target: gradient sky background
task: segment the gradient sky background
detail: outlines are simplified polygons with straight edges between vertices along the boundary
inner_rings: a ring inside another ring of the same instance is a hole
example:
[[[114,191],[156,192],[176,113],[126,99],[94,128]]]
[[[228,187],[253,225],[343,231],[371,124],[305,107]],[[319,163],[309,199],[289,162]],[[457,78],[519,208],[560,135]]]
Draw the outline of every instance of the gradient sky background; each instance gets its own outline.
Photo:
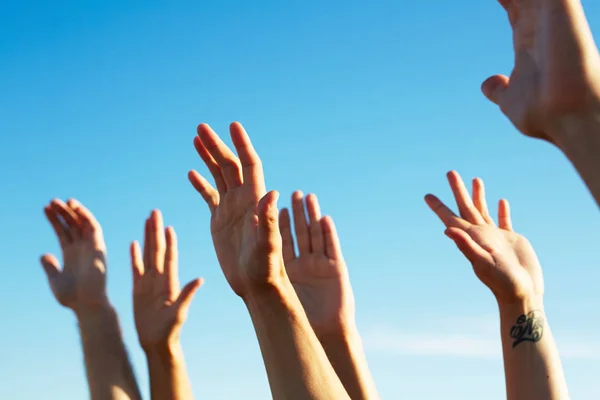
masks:
[[[54,301],[37,258],[44,252],[59,254],[58,244],[41,210],[51,198],[77,197],[93,211],[103,226],[109,251],[109,294],[120,314],[126,340],[142,388],[147,395],[146,365],[133,327],[128,243],[142,237],[143,221],[152,208],[160,208],[179,234],[181,281],[203,276],[207,281],[196,297],[183,333],[184,350],[197,399],[270,399],[266,376],[250,320],[241,301],[229,289],[218,266],[210,238],[208,209],[186,180],[190,168],[206,171],[191,145],[197,123],[208,122],[229,141],[227,127],[234,119],[243,122],[264,161],[268,188],[281,191],[280,206],[287,206],[293,189],[318,193],[323,210],[335,218],[348,262],[357,301],[357,317],[375,379],[384,399],[424,399],[499,400],[505,398],[496,304],[421,199],[429,191],[451,201],[444,173],[456,168],[466,180],[478,175],[486,181],[491,208],[503,196],[512,202],[514,228],[531,239],[545,269],[547,313],[560,347],[573,399],[600,399],[600,344],[598,243],[600,215],[590,195],[564,156],[549,145],[522,137],[479,92],[480,82],[493,73],[509,73],[512,65],[511,33],[504,12],[494,0],[407,2],[375,0],[315,1],[77,1],[3,1],[0,6],[0,163],[3,274],[0,284],[3,324],[0,333],[0,399],[87,399],[87,390],[75,318]],[[600,34],[600,2],[583,1],[593,29]]]

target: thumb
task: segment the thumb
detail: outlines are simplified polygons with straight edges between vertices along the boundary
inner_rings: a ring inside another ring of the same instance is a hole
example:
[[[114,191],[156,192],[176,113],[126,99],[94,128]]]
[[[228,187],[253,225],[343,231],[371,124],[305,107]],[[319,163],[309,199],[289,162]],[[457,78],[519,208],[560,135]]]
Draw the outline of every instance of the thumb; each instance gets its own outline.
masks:
[[[179,309],[187,311],[196,292],[200,288],[205,281],[201,278],[193,280],[185,285],[181,291],[176,301]]]
[[[59,263],[55,256],[50,254],[45,254],[47,255],[42,256],[40,261],[45,272],[47,276],[48,280],[53,280],[52,279],[60,274]]]
[[[279,195],[278,191],[271,191],[264,196],[259,202],[257,207],[258,225],[258,243],[270,249],[276,248],[281,241],[281,237],[279,229],[277,202]]]
[[[493,259],[489,253],[478,244],[463,230],[458,228],[453,227],[448,229],[443,233],[453,240],[458,248],[463,254],[472,264],[483,261],[486,262],[493,263]]]
[[[483,82],[481,86],[481,89],[484,95],[492,102],[500,106],[503,101],[502,99],[508,87],[509,81],[509,77],[502,75],[495,75],[490,77]]]

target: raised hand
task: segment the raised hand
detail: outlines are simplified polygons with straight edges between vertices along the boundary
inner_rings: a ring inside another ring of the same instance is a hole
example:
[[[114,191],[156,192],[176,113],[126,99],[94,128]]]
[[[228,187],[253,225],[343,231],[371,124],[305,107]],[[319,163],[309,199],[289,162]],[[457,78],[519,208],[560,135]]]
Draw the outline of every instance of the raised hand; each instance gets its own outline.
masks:
[[[535,252],[526,238],[513,231],[510,216],[509,205],[506,200],[500,200],[497,227],[489,214],[486,202],[483,182],[479,179],[473,179],[473,192],[471,197],[458,173],[453,171],[448,173],[448,179],[460,213],[460,218],[435,196],[427,195],[425,199],[430,208],[434,211],[447,228],[445,234],[454,241],[459,249],[471,263],[477,276],[494,294],[499,302],[511,303],[532,299],[541,299],[544,292],[542,271]]]
[[[186,371],[183,353],[179,338],[181,329],[187,317],[188,310],[195,293],[202,284],[201,278],[193,280],[180,289],[178,274],[178,256],[177,241],[174,229],[170,227],[164,229],[162,215],[155,209],[145,223],[143,256],[137,241],[131,244],[131,261],[133,273],[133,297],[135,322],[139,341],[146,354],[150,379],[151,399],[191,400],[193,396],[190,382]]]
[[[241,124],[233,123],[230,127],[231,137],[239,157],[235,156],[214,131],[207,124],[201,124],[198,128],[198,135],[194,140],[194,145],[198,153],[209,169],[215,181],[216,189],[203,177],[195,171],[190,171],[188,176],[193,186],[202,196],[208,205],[211,212],[211,231],[217,256],[225,276],[235,293],[243,298],[249,289],[264,285],[279,279],[283,270],[281,255],[281,240],[277,227],[277,192],[266,193],[262,164]]]
[[[355,328],[354,315],[355,311],[354,300],[346,266],[333,220],[329,217],[322,217],[317,197],[311,194],[304,198],[302,192],[296,191],[292,197],[293,218],[299,253],[296,255],[289,211],[282,208],[280,215],[280,227],[283,243],[283,254],[286,270],[314,330],[318,337],[341,334]],[[308,224],[306,219],[304,199],[308,213]]]
[[[198,135],[194,141],[195,148],[214,178],[216,189],[196,171],[190,171],[188,176],[192,184],[208,204],[211,214],[211,232],[218,260],[225,276],[233,291],[243,299],[248,309],[257,335],[274,399],[306,398],[323,399],[345,399],[349,398],[309,323],[307,317],[287,275],[283,261],[281,236],[278,225],[277,192],[266,193],[262,164],[242,126],[238,122],[230,125],[231,137],[239,158],[235,156],[208,125],[203,124],[198,127]]]
[[[499,0],[506,11],[512,27],[515,56],[514,68],[510,76],[496,75],[489,78],[482,84],[482,91],[492,102],[496,103],[519,130],[526,135],[547,140],[555,143],[564,140],[563,126],[574,118],[578,119],[588,114],[597,115],[600,110],[600,58],[579,0]]]
[[[152,349],[156,347],[166,347],[179,341],[179,335],[181,328],[187,317],[188,310],[195,293],[202,283],[202,279],[196,279],[186,284],[184,288],[180,289],[178,274],[178,255],[176,234],[172,227],[163,228],[163,220],[160,211],[153,211],[145,224],[144,250],[143,257],[138,242],[133,242],[131,246],[131,261],[133,273],[133,298],[135,322],[141,347],[145,349]]]
[[[299,190],[292,195],[292,206],[295,234],[299,252],[296,254],[289,210],[281,209],[279,220],[283,246],[283,255],[287,273],[300,300],[312,327],[344,387],[352,399],[375,399],[379,398],[375,384],[369,370],[358,330],[355,321],[355,304],[346,264],[344,260],[334,222],[330,217],[322,217],[317,197],[312,194],[305,197]]]
[[[107,306],[108,302],[106,291],[106,250],[101,227],[89,210],[75,200],[69,200],[66,204],[60,200],[54,200],[44,209],[47,219],[51,224],[58,238],[62,252],[63,260],[62,270],[55,256],[47,254],[42,257],[41,262],[46,273],[53,293],[60,304],[77,312]]]
[[[447,227],[445,234],[452,240],[471,263],[476,275],[494,294],[499,304],[501,335],[508,400],[530,399],[549,400],[569,399],[567,386],[556,346],[546,319],[543,301],[544,287],[541,267],[534,251],[527,239],[513,231],[508,202],[502,199],[499,204],[497,227],[489,214],[485,198],[483,182],[479,179],[473,179],[472,199],[459,175],[453,171],[448,173],[448,179],[459,209],[460,217],[455,214],[434,195],[425,196],[426,202]]]
[[[109,301],[106,290],[106,249],[101,227],[91,212],[75,200],[69,200],[66,204],[59,200],[54,200],[43,209],[59,240],[63,257],[63,265],[62,270],[55,256],[47,254],[42,257],[41,261],[48,278],[53,293],[60,304],[73,310],[77,318],[85,361],[91,400],[117,399],[122,400],[139,400],[141,396],[124,346],[117,315]]]

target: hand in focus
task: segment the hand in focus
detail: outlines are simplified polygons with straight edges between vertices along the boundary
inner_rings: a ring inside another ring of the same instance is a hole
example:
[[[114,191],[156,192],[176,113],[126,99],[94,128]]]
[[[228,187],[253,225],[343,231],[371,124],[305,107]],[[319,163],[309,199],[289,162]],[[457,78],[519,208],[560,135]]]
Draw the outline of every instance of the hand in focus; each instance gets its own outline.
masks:
[[[496,103],[519,130],[526,135],[555,142],[554,132],[571,117],[579,118],[589,113],[597,115],[600,107],[600,62],[597,48],[595,44],[579,0],[500,0],[501,4],[507,12],[512,27],[515,56],[515,64],[510,78],[502,75],[496,75],[489,78],[482,84],[482,91],[492,102]]]
[[[133,299],[135,323],[141,347],[147,351],[158,347],[165,348],[178,342],[181,328],[187,317],[188,310],[195,293],[202,284],[202,279],[191,280],[181,291],[178,276],[178,255],[176,234],[172,227],[164,229],[162,216],[159,211],[153,211],[145,224],[145,232],[143,256],[138,243],[134,242],[131,246],[131,261],[133,273]]]
[[[198,135],[194,141],[195,148],[214,178],[216,189],[203,177],[195,171],[190,171],[188,176],[193,186],[201,195],[209,207],[211,214],[211,231],[216,254],[227,281],[236,294],[244,298],[250,291],[271,286],[277,283],[285,274],[281,252],[281,239],[278,228],[277,192],[266,193],[262,164],[243,127],[238,122],[230,125],[231,138],[236,149],[238,156],[234,154],[208,125],[202,123],[198,128]]]
[[[355,327],[354,315],[355,311],[354,300],[346,266],[333,220],[329,217],[322,217],[317,197],[311,194],[303,198],[303,194],[298,191],[292,195],[292,205],[295,233],[299,252],[296,254],[291,226],[290,215],[287,209],[282,209],[280,216],[280,228],[283,244],[283,257],[287,273],[315,332],[318,337],[342,334]],[[304,200],[308,214],[308,224],[306,216]]]
[[[106,290],[106,248],[101,227],[91,212],[75,200],[69,200],[66,204],[60,200],[54,200],[44,208],[45,215],[51,224],[58,238],[62,252],[63,264],[62,270],[56,257],[49,254],[44,255],[41,260],[42,265],[46,273],[53,293],[60,304],[73,310],[78,313],[109,306]]]
[[[483,182],[479,179],[473,180],[473,196],[472,200],[459,174],[453,171],[448,174],[448,179],[460,213],[460,218],[456,215],[434,195],[427,195],[425,199],[428,205],[447,227],[445,234],[454,241],[459,249],[471,263],[477,276],[494,294],[500,303],[515,303],[531,299],[540,299],[544,292],[542,270],[534,250],[526,238],[512,230],[508,201],[500,200],[497,227],[489,214],[485,198]]]

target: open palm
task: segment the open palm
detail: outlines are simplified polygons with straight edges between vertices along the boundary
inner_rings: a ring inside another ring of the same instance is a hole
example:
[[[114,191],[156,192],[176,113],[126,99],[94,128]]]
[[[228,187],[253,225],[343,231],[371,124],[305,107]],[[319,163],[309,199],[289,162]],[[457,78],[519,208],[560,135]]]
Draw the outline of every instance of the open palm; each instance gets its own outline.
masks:
[[[92,214],[76,200],[69,200],[66,204],[59,200],[53,200],[44,210],[46,215],[58,238],[62,251],[64,264],[62,270],[56,257],[48,254],[43,256],[41,261],[48,278],[53,294],[61,305],[75,310],[106,305],[108,301],[106,293],[106,248],[100,226]]]
[[[282,209],[280,216],[280,229],[282,237],[284,263],[289,277],[317,336],[341,333],[346,329],[354,326],[354,301],[347,270],[333,221],[328,217],[322,217],[316,195],[306,195],[306,207],[308,211],[309,224],[306,219],[302,192],[295,192],[292,197],[293,216],[299,254],[296,255],[291,227],[290,215],[287,209]]]
[[[483,283],[490,288],[499,301],[512,302],[530,297],[539,297],[543,295],[544,287],[541,267],[532,247],[525,237],[514,232],[511,225],[509,206],[506,200],[500,200],[497,227],[489,214],[485,198],[483,182],[479,179],[473,180],[473,197],[472,200],[461,178],[456,172],[452,171],[447,176],[460,212],[460,218],[455,214],[434,195],[426,195],[426,202],[447,227],[446,235],[452,239],[471,263],[476,274]]]
[[[178,264],[177,241],[175,231],[170,227],[163,229],[163,219],[159,211],[153,211],[150,217],[146,220],[145,227],[144,250],[143,257],[138,243],[134,242],[131,247],[131,261],[133,273],[133,297],[135,322],[139,340],[142,348],[147,349],[176,342],[179,338],[180,330],[187,317],[188,310],[195,293],[202,283],[200,279],[192,280],[181,290],[178,275]]]
[[[276,202],[278,196],[276,192],[266,193],[262,164],[245,131],[239,123],[233,123],[230,128],[231,137],[239,158],[226,146],[215,132],[207,124],[201,124],[198,128],[198,135],[194,141],[194,146],[215,180],[216,189],[203,177],[195,171],[190,171],[189,178],[193,186],[202,196],[208,205],[211,212],[211,232],[218,259],[225,276],[233,290],[241,297],[250,285],[261,284],[275,278],[282,267],[281,242],[276,224],[277,217]]]

